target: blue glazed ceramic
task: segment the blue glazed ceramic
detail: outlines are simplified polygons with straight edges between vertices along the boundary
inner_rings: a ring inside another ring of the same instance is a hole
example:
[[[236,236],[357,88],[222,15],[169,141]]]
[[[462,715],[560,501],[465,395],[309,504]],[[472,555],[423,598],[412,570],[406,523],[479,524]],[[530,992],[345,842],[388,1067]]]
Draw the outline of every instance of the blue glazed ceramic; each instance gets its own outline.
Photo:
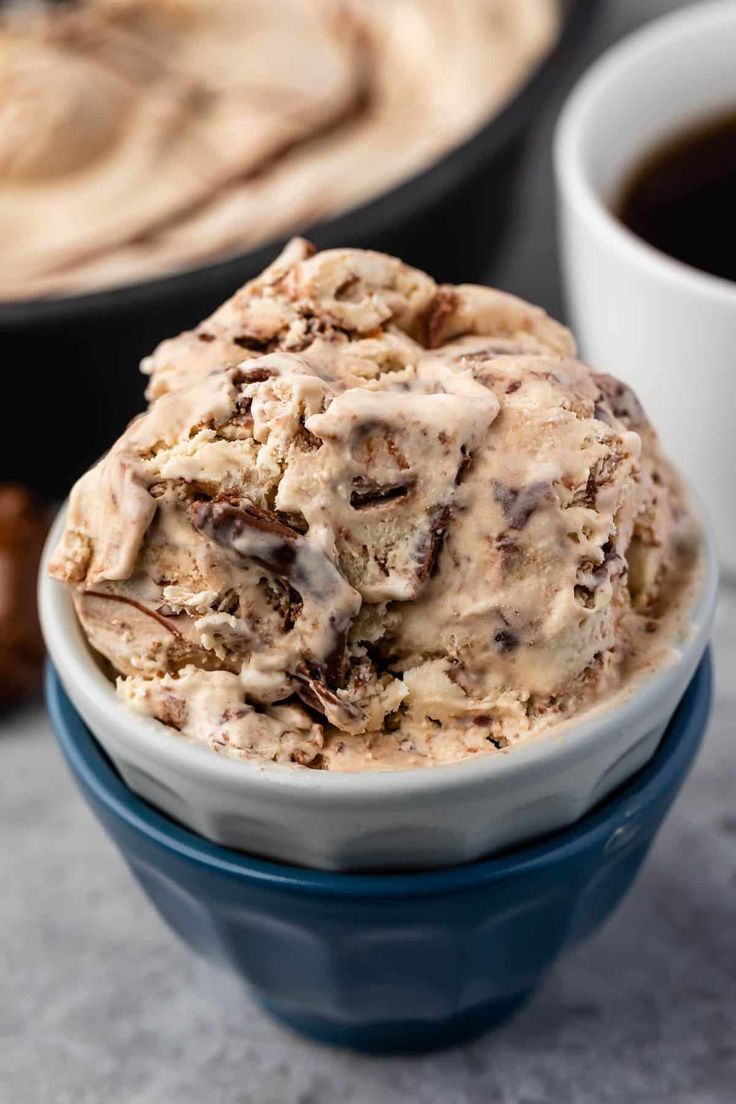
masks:
[[[74,710],[52,668],[48,668],[47,698],[52,721],[66,758],[86,798],[154,905],[177,934],[198,954],[226,964],[244,978],[269,1012],[305,1035],[329,1043],[382,1053],[427,1049],[462,1042],[501,1022],[531,995],[562,950],[596,930],[627,891],[692,762],[704,732],[711,700],[711,667],[707,656],[689,687],[653,760],[629,782],[573,827],[499,858],[433,872],[383,875],[316,872],[260,860],[211,844],[174,823],[129,792]]]

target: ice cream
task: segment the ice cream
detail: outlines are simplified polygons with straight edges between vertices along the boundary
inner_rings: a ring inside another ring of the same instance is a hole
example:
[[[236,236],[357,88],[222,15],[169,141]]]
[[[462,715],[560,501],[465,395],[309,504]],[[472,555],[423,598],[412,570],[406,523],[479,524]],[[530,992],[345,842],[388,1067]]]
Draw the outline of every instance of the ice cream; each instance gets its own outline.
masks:
[[[551,47],[560,21],[555,0],[79,0],[15,19],[0,15],[0,298],[11,299],[70,292],[135,281],[176,268],[191,266],[272,240],[366,200],[422,168],[491,118]]]
[[[72,491],[65,530],[52,562],[51,573],[70,586],[89,643],[111,663],[125,704],[234,759],[265,759],[340,771],[428,766],[511,748],[611,697],[665,657],[693,572],[694,525],[679,484],[631,390],[577,361],[571,334],[539,309],[494,289],[472,286],[438,286],[425,274],[385,255],[346,249],[314,253],[306,242],[294,240],[274,264],[193,331],[163,343],[145,363],[151,404]]]

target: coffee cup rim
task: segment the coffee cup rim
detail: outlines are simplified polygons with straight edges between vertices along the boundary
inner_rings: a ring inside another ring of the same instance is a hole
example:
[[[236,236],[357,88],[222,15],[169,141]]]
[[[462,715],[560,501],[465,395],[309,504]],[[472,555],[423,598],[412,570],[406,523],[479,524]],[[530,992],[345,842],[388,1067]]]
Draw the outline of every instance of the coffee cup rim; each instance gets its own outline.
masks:
[[[611,211],[592,183],[583,156],[583,141],[602,101],[612,89],[624,85],[631,70],[649,64],[651,59],[670,44],[690,36],[693,31],[711,27],[715,30],[724,22],[732,23],[736,32],[736,8],[731,0],[710,0],[657,19],[630,34],[601,55],[589,68],[575,86],[565,102],[556,125],[553,144],[553,161],[560,197],[569,202],[595,231],[613,247],[628,254],[632,260],[655,276],[690,293],[732,306],[736,304],[736,282],[698,269],[663,252],[647,243],[624,225]]]

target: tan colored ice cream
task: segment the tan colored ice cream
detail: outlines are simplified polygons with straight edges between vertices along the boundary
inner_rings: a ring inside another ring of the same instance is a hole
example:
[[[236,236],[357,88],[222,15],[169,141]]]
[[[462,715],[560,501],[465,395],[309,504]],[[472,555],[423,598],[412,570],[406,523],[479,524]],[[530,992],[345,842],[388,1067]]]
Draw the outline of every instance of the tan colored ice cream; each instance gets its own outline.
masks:
[[[533,737],[611,695],[666,654],[679,587],[686,592],[694,529],[678,484],[636,399],[626,387],[578,362],[570,333],[538,309],[499,291],[475,286],[437,286],[427,275],[385,255],[353,250],[318,252],[296,239],[262,276],[245,287],[195,330],[163,343],[145,364],[152,404],[72,491],[65,533],[53,559],[52,574],[70,585],[88,639],[118,672],[118,692],[128,705],[233,758],[263,758],[337,770],[386,769],[437,764],[503,748]]]
[[[557,0],[79,0],[24,19],[0,20],[0,298],[12,299],[76,291],[139,280],[176,268],[191,266],[274,239],[366,200],[423,167],[485,122],[516,89],[555,41],[559,17]]]

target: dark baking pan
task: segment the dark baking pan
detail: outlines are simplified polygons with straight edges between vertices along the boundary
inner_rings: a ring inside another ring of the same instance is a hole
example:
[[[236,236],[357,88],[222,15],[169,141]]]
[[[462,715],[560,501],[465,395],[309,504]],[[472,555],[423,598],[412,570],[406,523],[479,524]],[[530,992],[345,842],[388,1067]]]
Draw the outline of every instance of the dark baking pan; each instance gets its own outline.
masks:
[[[139,283],[83,295],[0,304],[0,346],[9,398],[0,454],[0,480],[21,479],[51,497],[65,493],[70,483],[110,444],[131,417],[143,407],[143,383],[137,364],[162,339],[197,323],[244,282],[261,271],[283,243],[274,242],[214,264]],[[470,282],[487,277],[506,225],[524,139],[578,50],[600,0],[564,0],[562,32],[556,46],[508,104],[472,137],[411,179],[362,206],[316,226],[303,228],[319,247],[356,246],[384,250],[422,268],[441,281]]]

